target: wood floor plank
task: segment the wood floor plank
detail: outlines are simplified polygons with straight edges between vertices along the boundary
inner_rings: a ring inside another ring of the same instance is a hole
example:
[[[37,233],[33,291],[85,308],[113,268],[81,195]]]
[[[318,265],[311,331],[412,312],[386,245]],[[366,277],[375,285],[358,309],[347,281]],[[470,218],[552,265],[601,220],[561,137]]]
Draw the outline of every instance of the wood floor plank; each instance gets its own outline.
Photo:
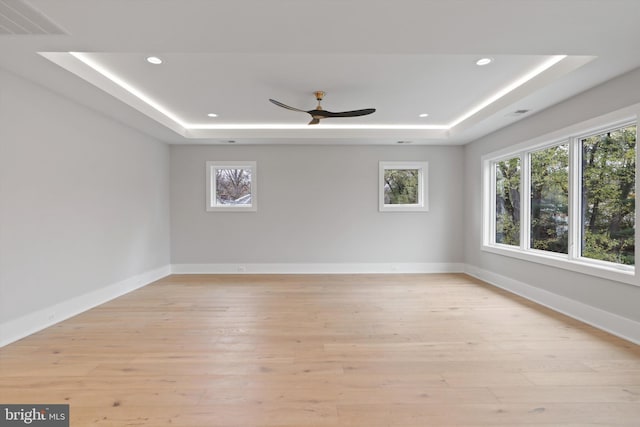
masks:
[[[553,426],[637,426],[640,418],[640,347],[462,274],[411,274],[403,275],[173,275],[0,349],[0,403],[69,403],[72,426],[294,427]]]

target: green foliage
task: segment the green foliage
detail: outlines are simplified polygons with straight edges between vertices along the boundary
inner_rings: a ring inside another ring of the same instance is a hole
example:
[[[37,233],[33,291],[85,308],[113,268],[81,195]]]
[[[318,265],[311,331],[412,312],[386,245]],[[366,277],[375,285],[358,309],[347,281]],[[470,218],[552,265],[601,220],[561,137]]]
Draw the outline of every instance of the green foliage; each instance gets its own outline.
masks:
[[[514,221],[511,215],[507,213],[500,214],[497,219],[496,236],[496,243],[500,243],[515,246],[519,246],[520,242],[520,231],[519,222]]]
[[[520,243],[520,158],[513,158],[496,163],[496,242],[504,244],[518,246]]]
[[[583,235],[582,255],[589,258],[625,264],[634,264],[635,195],[636,137],[636,126],[630,126],[587,138],[582,141],[583,161],[582,171],[583,203]]]
[[[385,181],[384,192],[385,204],[419,204],[419,169],[386,169],[384,172],[384,183]]]
[[[562,144],[531,153],[531,248],[562,253],[568,253],[568,187],[569,183],[568,176],[569,152],[568,144]]]
[[[583,257],[622,264],[633,265],[635,261],[635,188],[636,160],[636,126],[628,126],[613,131],[585,138],[581,141],[582,153],[581,212],[575,213],[581,217],[580,235],[582,240],[581,253]],[[569,144],[561,144],[530,153],[531,210],[530,215],[530,248],[568,254],[569,219],[568,215],[569,197]],[[521,201],[520,196],[521,173],[519,158],[513,158],[495,163],[496,187],[496,242],[511,245],[519,245],[520,226],[519,222]]]
[[[596,234],[586,229],[585,233],[582,254],[584,257],[628,265],[634,265],[634,236],[632,235],[622,239],[619,237],[614,239],[605,233]]]

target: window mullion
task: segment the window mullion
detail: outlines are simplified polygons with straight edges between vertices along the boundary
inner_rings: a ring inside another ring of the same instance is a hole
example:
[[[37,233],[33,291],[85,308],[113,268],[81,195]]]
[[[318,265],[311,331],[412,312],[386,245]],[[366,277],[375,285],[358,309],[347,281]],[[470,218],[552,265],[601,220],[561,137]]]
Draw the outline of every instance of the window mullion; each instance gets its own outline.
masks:
[[[496,183],[496,162],[494,161],[489,162],[489,169],[488,171],[489,175],[488,186],[489,200],[484,200],[488,207],[485,210],[486,216],[490,219],[485,223],[487,226],[487,241],[491,244],[496,244],[496,202],[497,198]]]
[[[581,256],[582,240],[582,209],[581,207],[582,199],[581,195],[582,191],[582,179],[581,174],[582,158],[579,138],[572,138],[569,142],[570,147],[569,158],[569,204],[568,208],[569,222],[569,246],[568,255],[569,259],[576,259]]]
[[[638,174],[640,162],[640,150],[636,149],[636,157],[635,178],[635,189],[634,187],[635,194],[640,194],[640,179],[638,179]],[[636,225],[634,235],[634,242],[640,242],[640,227],[637,226],[638,222],[638,209],[637,203],[634,214],[634,220]],[[640,261],[640,251],[635,251],[634,256],[634,266],[639,265]],[[637,142],[637,129],[639,125],[639,121],[636,121],[636,144]],[[636,275],[636,283],[640,285],[640,278]],[[640,117],[640,110],[638,114]]]
[[[530,245],[531,197],[531,178],[530,173],[531,169],[530,160],[530,156],[528,152],[523,152],[520,159],[521,167],[521,194],[520,229],[520,249],[524,251],[528,250]]]

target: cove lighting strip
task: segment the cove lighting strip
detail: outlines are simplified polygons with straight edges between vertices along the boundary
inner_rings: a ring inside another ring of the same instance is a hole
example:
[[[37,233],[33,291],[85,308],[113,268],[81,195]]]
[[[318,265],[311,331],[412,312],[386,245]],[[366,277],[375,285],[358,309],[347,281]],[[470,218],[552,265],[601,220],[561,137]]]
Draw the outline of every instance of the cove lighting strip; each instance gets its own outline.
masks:
[[[331,130],[343,129],[368,130],[449,130],[456,126],[500,99],[561,61],[568,55],[554,55],[540,65],[503,88],[459,117],[449,124],[441,125],[360,125],[349,124],[345,125],[324,124],[318,128],[302,124],[298,125],[286,124],[198,124],[186,123],[175,114],[129,83],[105,67],[91,59],[86,53],[74,52],[67,52],[72,56],[146,104],[174,122],[186,130],[297,130],[307,129],[320,130],[324,129]]]
[[[92,60],[89,56],[84,53],[76,52],[67,52],[71,55],[131,94],[168,118],[188,130],[188,124],[184,122],[168,109],[161,105],[138,89],[106,68]]]
[[[448,129],[452,128],[490,105],[506,95],[542,73],[567,57],[567,55],[555,55],[523,76],[514,81],[497,92],[449,124]]]

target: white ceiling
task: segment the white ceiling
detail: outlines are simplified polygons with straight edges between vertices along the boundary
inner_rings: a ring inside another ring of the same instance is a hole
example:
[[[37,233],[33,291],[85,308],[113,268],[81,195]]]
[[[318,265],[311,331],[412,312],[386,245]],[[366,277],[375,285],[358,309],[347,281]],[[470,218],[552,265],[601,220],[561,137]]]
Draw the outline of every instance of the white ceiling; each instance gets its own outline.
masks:
[[[399,139],[419,144],[463,144],[537,112],[589,88],[640,66],[640,0],[325,0],[321,1],[295,0],[0,0],[0,66],[34,81],[164,141],[177,144],[192,143],[308,143],[395,144]],[[365,117],[326,119],[316,126],[308,126],[309,115],[280,108],[268,102],[269,97],[306,111],[315,108],[314,90],[325,90],[324,108],[333,111],[376,108],[376,113]],[[20,14],[41,25],[20,31],[10,21]],[[493,57],[494,63],[480,68],[474,62],[481,57]],[[163,59],[163,65],[151,65],[144,60],[152,54]],[[523,115],[513,115],[515,110],[530,110]]]

